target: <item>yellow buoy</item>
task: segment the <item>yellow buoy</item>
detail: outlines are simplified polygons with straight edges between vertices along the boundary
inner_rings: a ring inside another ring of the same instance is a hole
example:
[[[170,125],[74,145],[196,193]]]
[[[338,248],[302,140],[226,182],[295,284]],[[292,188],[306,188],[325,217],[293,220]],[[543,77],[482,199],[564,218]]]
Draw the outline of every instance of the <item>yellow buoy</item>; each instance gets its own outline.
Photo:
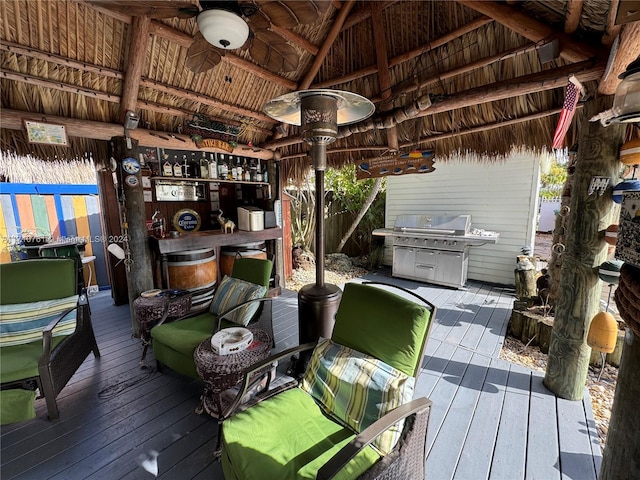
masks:
[[[593,349],[605,353],[611,353],[615,350],[618,330],[618,325],[613,315],[607,312],[600,312],[593,317],[589,329],[587,337],[587,344]]]

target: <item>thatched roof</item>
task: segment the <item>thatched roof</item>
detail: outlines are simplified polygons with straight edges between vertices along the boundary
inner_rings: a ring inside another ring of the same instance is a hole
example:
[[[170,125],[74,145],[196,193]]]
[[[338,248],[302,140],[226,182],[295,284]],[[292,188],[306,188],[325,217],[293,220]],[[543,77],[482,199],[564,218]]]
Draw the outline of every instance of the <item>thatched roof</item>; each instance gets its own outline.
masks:
[[[294,45],[300,59],[298,69],[287,74],[274,74],[255,64],[247,51],[232,50],[212,70],[194,74],[184,62],[197,27],[194,17],[145,20],[87,1],[3,0],[0,4],[2,127],[0,148],[47,157],[82,156],[89,150],[97,161],[106,157],[107,140],[121,123],[127,105],[139,115],[141,129],[178,135],[185,122],[197,114],[242,128],[237,142],[270,148],[280,157],[285,171],[291,175],[308,165],[308,146],[300,139],[297,127],[288,127],[282,136],[278,125],[262,112],[263,105],[272,98],[297,89],[332,88],[355,92],[375,101],[376,113],[369,127],[339,139],[329,147],[328,164],[337,165],[378,157],[397,147],[403,153],[416,148],[431,149],[444,158],[451,152],[468,150],[480,154],[501,155],[520,145],[540,150],[550,145],[568,76],[575,73],[591,93],[614,93],[618,73],[640,53],[640,22],[616,25],[617,0],[493,2],[453,1],[332,1],[317,23],[286,29],[288,43]],[[71,136],[69,149],[35,146],[27,142],[20,117],[67,123],[70,132],[75,132],[71,119],[87,124],[79,137]],[[543,64],[538,55],[539,46],[558,38],[560,57]],[[397,122],[390,120],[427,95],[433,105],[422,111],[409,111]],[[613,71],[604,72],[616,37],[620,45],[612,59]],[[135,51],[137,38],[147,40],[142,52]],[[111,128],[99,131],[87,121],[100,122]],[[142,144],[165,141],[147,136]],[[570,130],[568,144],[574,141],[575,132]]]

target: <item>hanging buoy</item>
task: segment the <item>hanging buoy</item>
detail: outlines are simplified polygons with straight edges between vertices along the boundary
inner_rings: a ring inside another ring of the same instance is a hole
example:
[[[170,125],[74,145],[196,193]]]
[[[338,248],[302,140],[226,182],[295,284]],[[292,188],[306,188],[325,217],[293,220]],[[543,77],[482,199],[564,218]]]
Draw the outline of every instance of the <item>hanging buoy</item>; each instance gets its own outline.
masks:
[[[637,140],[632,140],[623,144],[620,150],[620,160],[623,164],[628,165],[635,165],[640,164],[640,139],[635,139]]]
[[[606,261],[601,264],[598,271],[599,278],[609,285],[617,285],[619,281],[620,274],[620,270],[624,262],[619,260],[609,260],[611,261]]]
[[[616,245],[618,233],[618,226],[617,224],[613,224],[606,228],[604,235],[604,239],[608,244],[612,245]]]
[[[612,194],[612,200],[617,203],[621,205],[623,198],[623,193],[626,191],[640,191],[640,180],[631,179],[618,183],[614,188]]]
[[[590,325],[587,337],[587,344],[594,350],[605,353],[611,353],[615,350],[618,331],[618,325],[613,315],[608,312],[600,312],[593,317]]]

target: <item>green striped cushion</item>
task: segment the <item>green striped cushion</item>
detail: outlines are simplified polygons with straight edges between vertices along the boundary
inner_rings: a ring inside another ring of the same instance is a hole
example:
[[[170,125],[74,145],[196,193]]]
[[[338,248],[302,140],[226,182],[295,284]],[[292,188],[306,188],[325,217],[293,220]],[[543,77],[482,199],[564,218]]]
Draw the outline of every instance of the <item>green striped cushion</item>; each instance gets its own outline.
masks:
[[[329,413],[359,433],[390,411],[412,400],[415,379],[377,359],[347,347],[342,346],[328,339],[321,339],[315,349],[300,387],[313,396],[324,408]],[[379,436],[372,444],[376,448],[384,455],[388,454],[399,440],[404,422],[400,422]]]
[[[72,309],[58,324],[53,330],[52,335],[57,336],[70,335],[76,328],[76,308],[79,295],[73,295],[66,298],[28,303],[0,305],[0,346],[7,346],[23,344],[42,339],[42,330],[54,319],[60,314],[67,310]]]
[[[226,275],[216,290],[213,300],[210,307],[210,312],[217,316],[234,307],[243,302],[264,297],[266,291],[266,287],[258,285]],[[230,321],[239,325],[246,326],[256,312],[259,307],[259,302],[255,302],[239,309],[225,318]]]

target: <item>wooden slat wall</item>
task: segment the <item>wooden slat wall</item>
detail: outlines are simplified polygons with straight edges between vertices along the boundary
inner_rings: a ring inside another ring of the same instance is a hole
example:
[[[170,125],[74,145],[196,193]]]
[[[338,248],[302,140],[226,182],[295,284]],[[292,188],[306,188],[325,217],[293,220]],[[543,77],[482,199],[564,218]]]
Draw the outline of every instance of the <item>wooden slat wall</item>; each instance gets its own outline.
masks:
[[[483,163],[468,161],[449,161],[435,164],[436,171],[429,174],[415,174],[388,178],[385,223],[385,228],[393,228],[397,214],[472,214],[472,226],[500,233],[498,244],[470,248],[468,277],[473,279],[513,286],[516,257],[525,245],[533,246],[535,237],[536,209],[539,175],[539,157],[533,154],[515,153],[504,163]],[[392,265],[391,236],[385,239],[385,264]]]

